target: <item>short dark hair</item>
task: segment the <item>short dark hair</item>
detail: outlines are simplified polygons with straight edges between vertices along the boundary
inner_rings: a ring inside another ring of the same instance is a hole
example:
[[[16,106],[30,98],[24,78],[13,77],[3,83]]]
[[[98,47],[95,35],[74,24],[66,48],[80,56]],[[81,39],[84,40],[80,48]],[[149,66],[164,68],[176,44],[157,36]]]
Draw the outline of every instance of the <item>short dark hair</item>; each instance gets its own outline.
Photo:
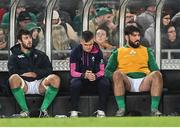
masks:
[[[84,42],[87,42],[91,40],[91,38],[92,40],[94,36],[92,32],[87,30],[88,31],[83,31],[82,34],[81,38],[84,40],[86,41]]]
[[[138,27],[131,25],[129,27],[128,25],[125,29],[125,35],[128,35],[134,33],[132,32],[137,32],[141,33],[140,29]]]
[[[22,40],[22,35],[27,35],[31,36],[31,35],[30,31],[24,29],[20,29],[18,33],[17,38],[18,40]]]

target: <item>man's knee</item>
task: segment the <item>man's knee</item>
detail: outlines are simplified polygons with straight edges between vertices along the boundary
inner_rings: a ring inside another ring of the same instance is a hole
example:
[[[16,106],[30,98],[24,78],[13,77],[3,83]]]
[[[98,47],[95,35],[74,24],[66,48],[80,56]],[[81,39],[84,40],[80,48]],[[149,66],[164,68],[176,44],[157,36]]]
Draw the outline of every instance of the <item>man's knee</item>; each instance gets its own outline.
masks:
[[[109,79],[105,78],[101,78],[98,83],[98,85],[103,87],[104,88],[110,88],[110,83]]]
[[[152,77],[155,78],[162,79],[162,75],[160,71],[153,71],[152,73]]]
[[[16,87],[20,86],[21,82],[21,77],[17,74],[12,74],[9,78],[9,84],[11,88],[15,87],[16,85]]]
[[[17,74],[13,74],[9,77],[9,81],[11,81],[19,79],[21,77]]]
[[[160,71],[154,71],[152,72],[155,76],[159,76],[162,77],[162,75]]]
[[[154,83],[155,87],[156,88],[157,88],[161,90],[162,90],[163,86],[163,82],[162,75],[160,71],[153,71],[151,75],[152,75],[152,81],[154,81],[155,85]]]
[[[60,77],[54,74],[49,75],[46,79],[47,79],[49,84],[51,84],[51,85],[56,87],[57,88],[61,87],[60,86]]]
[[[82,83],[80,78],[74,78],[72,79],[71,80],[71,86],[70,87],[74,89],[79,88],[80,88]]]
[[[116,81],[123,80],[123,74],[120,70],[116,70],[113,74],[113,81]]]

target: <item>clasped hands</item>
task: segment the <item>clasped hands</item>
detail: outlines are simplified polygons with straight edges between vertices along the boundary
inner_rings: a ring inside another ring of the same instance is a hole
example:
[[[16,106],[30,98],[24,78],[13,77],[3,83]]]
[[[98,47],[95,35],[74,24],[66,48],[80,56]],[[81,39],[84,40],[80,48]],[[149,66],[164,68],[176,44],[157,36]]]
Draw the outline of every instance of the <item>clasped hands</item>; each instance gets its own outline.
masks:
[[[90,70],[86,70],[85,75],[85,77],[84,78],[89,80],[90,81],[95,81],[96,79],[96,75],[91,71]]]

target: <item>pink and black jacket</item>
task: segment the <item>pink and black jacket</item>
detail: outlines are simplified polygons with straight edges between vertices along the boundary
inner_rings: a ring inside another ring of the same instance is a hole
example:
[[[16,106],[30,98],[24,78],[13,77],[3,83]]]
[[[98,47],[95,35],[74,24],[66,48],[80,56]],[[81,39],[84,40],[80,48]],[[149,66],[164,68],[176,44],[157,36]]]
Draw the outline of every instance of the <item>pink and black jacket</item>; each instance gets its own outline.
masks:
[[[104,67],[103,56],[102,52],[97,44],[95,43],[91,52],[89,53],[83,51],[82,46],[83,45],[80,45],[73,49],[71,53],[70,60],[70,73],[72,78],[84,78],[84,74],[86,70],[90,70],[97,75],[96,76],[97,79],[103,77],[104,75]]]

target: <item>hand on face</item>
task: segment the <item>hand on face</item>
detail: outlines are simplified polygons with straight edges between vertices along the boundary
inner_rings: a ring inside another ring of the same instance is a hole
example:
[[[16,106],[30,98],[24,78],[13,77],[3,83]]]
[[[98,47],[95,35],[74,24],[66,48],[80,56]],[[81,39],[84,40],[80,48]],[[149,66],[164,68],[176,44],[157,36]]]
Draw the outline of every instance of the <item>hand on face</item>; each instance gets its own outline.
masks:
[[[90,81],[95,81],[96,79],[96,77],[94,73],[92,73],[92,71],[87,70],[85,73],[85,79],[88,79]]]

